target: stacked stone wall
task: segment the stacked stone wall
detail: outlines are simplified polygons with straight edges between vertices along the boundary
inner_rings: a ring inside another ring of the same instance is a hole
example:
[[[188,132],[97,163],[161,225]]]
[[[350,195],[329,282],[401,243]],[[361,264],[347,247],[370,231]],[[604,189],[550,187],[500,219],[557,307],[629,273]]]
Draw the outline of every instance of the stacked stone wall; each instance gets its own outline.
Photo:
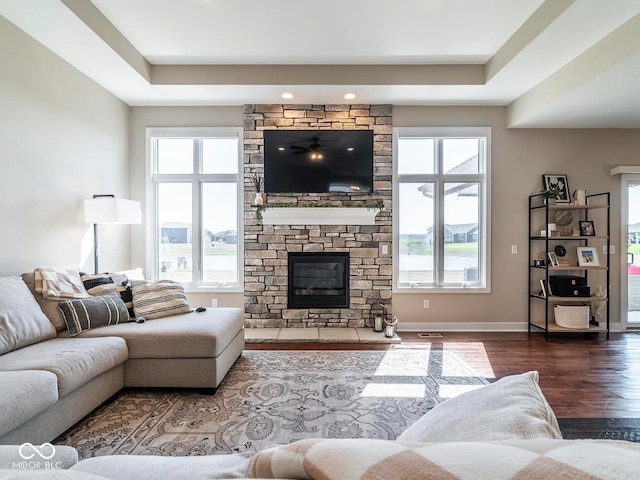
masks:
[[[367,323],[372,303],[382,302],[390,306],[392,286],[392,227],[391,223],[392,167],[392,121],[390,105],[245,105],[244,115],[244,257],[245,324],[250,327],[362,327]],[[253,203],[255,195],[252,179],[255,175],[263,177],[264,143],[263,131],[274,129],[307,130],[374,130],[374,192],[370,194],[328,193],[267,195],[265,204],[297,204],[340,207],[358,207],[381,201],[385,209],[376,216],[375,225],[264,225]],[[287,309],[287,252],[344,252],[350,252],[350,308]],[[388,246],[387,254],[382,255],[381,243]]]

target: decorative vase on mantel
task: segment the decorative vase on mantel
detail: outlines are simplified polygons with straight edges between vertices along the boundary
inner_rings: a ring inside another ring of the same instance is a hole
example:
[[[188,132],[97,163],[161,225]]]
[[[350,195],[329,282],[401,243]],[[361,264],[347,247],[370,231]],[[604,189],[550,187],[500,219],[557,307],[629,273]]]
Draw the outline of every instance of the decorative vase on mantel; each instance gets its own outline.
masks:
[[[254,199],[254,205],[259,206],[263,205],[264,203],[264,198],[261,192],[256,192]]]

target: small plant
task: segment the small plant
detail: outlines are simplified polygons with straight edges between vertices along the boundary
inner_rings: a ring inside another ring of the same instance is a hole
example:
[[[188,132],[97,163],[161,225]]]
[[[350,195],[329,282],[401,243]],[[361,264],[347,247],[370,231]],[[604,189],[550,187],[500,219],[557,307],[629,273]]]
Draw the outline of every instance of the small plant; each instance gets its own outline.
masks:
[[[540,191],[540,194],[546,199],[554,199],[556,200],[562,197],[562,189],[558,188],[553,188],[549,189],[544,189]]]

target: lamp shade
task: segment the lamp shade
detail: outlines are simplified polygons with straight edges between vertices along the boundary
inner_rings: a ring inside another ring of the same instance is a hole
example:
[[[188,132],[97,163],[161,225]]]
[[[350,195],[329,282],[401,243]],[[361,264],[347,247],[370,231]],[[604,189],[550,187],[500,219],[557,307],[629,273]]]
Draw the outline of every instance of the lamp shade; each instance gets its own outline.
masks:
[[[84,213],[86,222],[98,224],[99,223],[132,224],[141,222],[141,209],[140,202],[112,197],[100,197],[84,200]]]

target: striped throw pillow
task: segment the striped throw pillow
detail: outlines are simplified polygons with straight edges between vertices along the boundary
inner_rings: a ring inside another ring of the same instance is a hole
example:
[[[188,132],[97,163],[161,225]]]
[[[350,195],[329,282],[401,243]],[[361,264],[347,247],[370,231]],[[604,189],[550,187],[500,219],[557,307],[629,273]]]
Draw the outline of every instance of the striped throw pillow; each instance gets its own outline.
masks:
[[[81,273],[81,279],[87,292],[93,296],[97,296],[119,294],[124,302],[128,310],[130,319],[134,317],[132,298],[132,288],[129,280],[126,275],[114,273],[94,274]]]
[[[121,323],[130,321],[127,309],[120,296],[116,295],[106,295],[82,299],[63,301],[58,304],[66,322],[68,331],[71,336],[77,335],[83,331],[93,328]]]
[[[132,282],[133,298],[133,305],[135,316],[147,319],[152,319],[190,312],[192,311],[186,300],[184,289],[180,283],[167,280],[162,280],[158,281],[148,281]]]

